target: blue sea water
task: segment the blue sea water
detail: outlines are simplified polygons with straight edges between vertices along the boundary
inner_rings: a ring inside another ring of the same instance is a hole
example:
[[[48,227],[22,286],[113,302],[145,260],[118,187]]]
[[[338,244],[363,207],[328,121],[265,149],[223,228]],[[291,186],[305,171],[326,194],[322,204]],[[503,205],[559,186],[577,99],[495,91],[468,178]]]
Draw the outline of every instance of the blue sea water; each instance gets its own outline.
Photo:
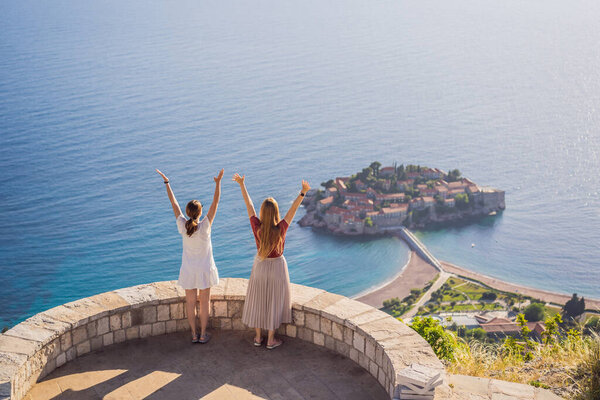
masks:
[[[409,2],[399,0],[199,1],[25,0],[0,3],[0,269],[3,283],[0,293],[0,325],[11,325],[39,311],[74,299],[125,286],[177,278],[181,245],[164,187],[154,168],[161,168],[170,178],[181,205],[194,198],[211,203],[214,175],[222,166],[226,170],[221,203],[213,229],[214,254],[221,276],[249,277],[254,244],[238,187],[228,179],[235,172],[246,174],[249,191],[257,206],[264,197],[274,195],[285,211],[306,178],[315,186],[334,176],[351,174],[376,159],[384,163],[417,163],[445,169],[457,168],[478,183],[506,190],[507,211],[469,226],[417,233],[438,258],[503,279],[545,289],[600,297],[600,41],[599,2],[461,0]],[[292,280],[350,296],[391,278],[407,260],[407,246],[395,239],[364,240],[333,237],[294,225],[289,230],[286,251]]]

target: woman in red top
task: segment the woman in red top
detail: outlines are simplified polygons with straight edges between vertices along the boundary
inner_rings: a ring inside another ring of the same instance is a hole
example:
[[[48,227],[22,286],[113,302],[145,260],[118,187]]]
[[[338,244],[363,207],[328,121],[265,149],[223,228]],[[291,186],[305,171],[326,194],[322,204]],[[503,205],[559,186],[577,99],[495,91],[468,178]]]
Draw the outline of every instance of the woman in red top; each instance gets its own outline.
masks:
[[[268,330],[267,343],[267,349],[273,349],[281,345],[282,341],[274,338],[274,332],[283,323],[292,323],[289,274],[286,261],[283,254],[286,233],[304,196],[310,187],[306,181],[302,181],[302,189],[282,221],[280,217],[278,205],[274,198],[268,197],[261,205],[259,218],[257,218],[253,204],[248,194],[244,181],[245,177],[236,173],[233,178],[240,186],[247,210],[257,247],[257,251],[249,282],[242,318],[243,323],[255,329],[254,346],[261,346],[263,340],[261,330]]]

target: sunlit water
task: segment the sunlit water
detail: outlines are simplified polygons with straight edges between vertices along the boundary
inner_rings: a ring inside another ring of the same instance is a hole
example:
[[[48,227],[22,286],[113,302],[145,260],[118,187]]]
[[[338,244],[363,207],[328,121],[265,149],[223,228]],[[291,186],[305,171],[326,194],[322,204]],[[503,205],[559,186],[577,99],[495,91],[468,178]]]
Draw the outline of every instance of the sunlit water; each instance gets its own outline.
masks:
[[[0,1],[0,264],[3,280],[0,296],[0,325],[11,325],[35,313],[67,301],[124,286],[177,278],[181,247],[174,220],[157,167],[168,173],[181,206],[194,197],[209,205],[213,189],[212,176],[223,166],[226,170],[222,200],[213,229],[214,254],[221,276],[249,277],[254,245],[239,188],[228,180],[235,170],[246,174],[249,191],[258,205],[266,195],[276,196],[285,212],[306,177],[314,186],[333,176],[350,174],[373,161],[419,163],[444,169],[457,168],[474,181],[506,190],[507,209],[502,215],[465,227],[418,234],[439,258],[500,278],[545,289],[600,297],[600,173],[600,6],[598,2],[452,0],[412,2],[397,0],[363,1],[153,1]],[[350,296],[393,277],[407,260],[407,246],[395,239],[362,240],[331,237],[292,225],[285,248],[292,280]]]

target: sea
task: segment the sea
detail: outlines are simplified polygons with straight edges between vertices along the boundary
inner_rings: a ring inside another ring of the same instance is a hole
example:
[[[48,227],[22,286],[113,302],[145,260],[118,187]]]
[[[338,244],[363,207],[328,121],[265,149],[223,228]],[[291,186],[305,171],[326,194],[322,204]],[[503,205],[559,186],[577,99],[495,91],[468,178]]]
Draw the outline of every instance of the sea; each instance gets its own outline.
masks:
[[[182,208],[193,198],[209,206],[218,169],[225,168],[221,201],[212,231],[214,255],[221,277],[249,277],[255,246],[239,187],[230,180],[235,171],[245,175],[248,189],[257,209],[264,197],[275,196],[285,214],[305,178],[314,187],[335,176],[348,176],[377,160],[383,164],[419,164],[448,170],[456,168],[480,185],[506,190],[506,211],[468,225],[415,233],[439,259],[508,281],[557,292],[600,298],[600,1],[516,0],[375,0],[177,0],[168,2],[152,0],[22,0],[0,2],[0,325],[9,327],[36,313],[68,301],[127,286],[178,278],[182,244],[158,169],[166,173]],[[293,224],[288,231],[285,253],[292,281],[352,297],[396,276],[408,258],[408,247],[396,238],[338,238]]]

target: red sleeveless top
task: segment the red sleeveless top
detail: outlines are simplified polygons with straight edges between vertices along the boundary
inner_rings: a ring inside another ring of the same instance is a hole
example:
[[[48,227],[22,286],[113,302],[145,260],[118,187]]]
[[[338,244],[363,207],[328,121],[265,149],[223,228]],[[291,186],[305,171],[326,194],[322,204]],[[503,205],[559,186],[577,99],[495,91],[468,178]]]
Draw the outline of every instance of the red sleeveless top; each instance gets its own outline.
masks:
[[[274,258],[278,257],[282,255],[285,243],[285,238],[288,227],[288,224],[283,218],[278,224],[282,238],[283,243],[282,244],[280,253],[275,249],[269,254],[268,258]],[[258,251],[259,246],[259,242],[258,231],[260,229],[261,223],[257,216],[250,217],[250,221],[255,240]]]

